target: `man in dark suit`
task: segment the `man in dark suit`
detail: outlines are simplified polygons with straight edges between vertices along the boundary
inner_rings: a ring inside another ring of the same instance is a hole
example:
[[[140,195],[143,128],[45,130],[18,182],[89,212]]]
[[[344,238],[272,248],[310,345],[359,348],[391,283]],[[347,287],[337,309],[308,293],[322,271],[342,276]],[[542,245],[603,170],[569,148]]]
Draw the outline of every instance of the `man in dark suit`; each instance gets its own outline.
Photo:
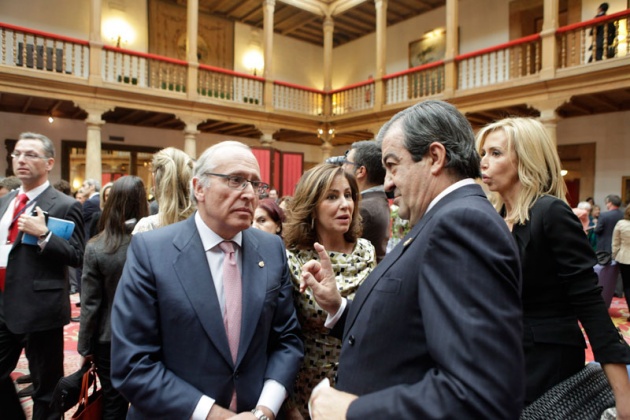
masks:
[[[291,389],[303,356],[303,347],[292,297],[292,290],[284,247],[280,238],[250,227],[259,195],[266,192],[268,185],[261,182],[259,165],[249,147],[239,142],[229,141],[220,143],[206,150],[196,162],[193,180],[193,197],[198,209],[194,216],[179,223],[134,236],[129,249],[126,263],[115,297],[112,314],[112,384],[132,403],[127,418],[164,418],[183,419],[228,418],[238,413],[250,411],[242,418],[274,419],[287,393]],[[226,258],[221,248],[227,242],[232,242],[242,283],[240,329],[238,345],[231,340],[230,326],[235,325],[229,318],[234,302],[230,297],[230,281],[222,270]]]
[[[383,187],[385,172],[381,160],[381,150],[375,141],[366,141],[353,142],[351,149],[346,154],[343,165],[345,171],[355,176],[361,195],[361,201],[359,207],[363,230],[362,237],[370,241],[375,248],[378,263],[385,257],[390,231],[390,212],[388,200]]]
[[[614,229],[617,222],[623,218],[623,211],[619,208],[621,205],[621,198],[617,195],[612,194],[605,197],[605,205],[608,211],[601,213],[599,218],[595,227],[595,233],[597,237],[597,251],[601,251],[612,252],[612,238]]]
[[[17,364],[25,341],[27,358],[34,387],[33,398],[33,419],[59,419],[61,414],[50,407],[54,387],[63,375],[63,326],[70,322],[70,304],[68,294],[68,266],[76,267],[81,264],[84,248],[84,232],[80,203],[53,188],[48,181],[48,173],[53,169],[55,152],[53,144],[46,136],[33,133],[22,133],[12,154],[14,174],[23,182],[21,187],[0,199],[0,235],[3,244],[0,259],[0,348],[0,410],[2,418],[21,419],[25,417],[10,376]],[[70,241],[58,236],[48,230],[44,211],[49,216],[73,221],[75,225]],[[37,243],[33,245],[22,243],[24,233],[37,237]],[[20,210],[20,201],[26,205]]]
[[[86,179],[82,185],[82,189],[87,198],[83,205],[83,210],[84,226],[89,227],[93,217],[95,213],[101,211],[100,204],[100,184],[97,180],[93,179]],[[86,228],[86,239],[89,239],[89,235]]]
[[[466,118],[451,105],[440,101],[426,101],[398,113],[380,131],[377,139],[382,145],[383,163],[386,169],[385,190],[393,191],[400,216],[410,220],[411,230],[374,270],[361,286],[352,302],[343,300],[337,291],[328,256],[321,245],[316,244],[321,262],[314,260],[304,265],[303,287],[310,286],[320,306],[330,314],[326,326],[333,327],[332,333],[343,338],[336,388],[318,388],[311,396],[313,419],[405,419],[460,418],[517,419],[522,409],[524,393],[524,364],[522,351],[521,270],[517,249],[506,224],[493,208],[474,178],[480,177],[480,159],[475,150],[474,134]]]

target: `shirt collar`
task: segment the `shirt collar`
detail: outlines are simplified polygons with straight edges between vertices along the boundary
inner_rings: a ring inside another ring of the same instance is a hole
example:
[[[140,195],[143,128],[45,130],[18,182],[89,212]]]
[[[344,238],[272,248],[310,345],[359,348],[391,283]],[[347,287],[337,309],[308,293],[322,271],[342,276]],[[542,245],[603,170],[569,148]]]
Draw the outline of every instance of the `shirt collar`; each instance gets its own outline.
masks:
[[[30,201],[37,197],[42,193],[50,186],[50,182],[47,180],[41,185],[35,188],[28,191],[29,192],[24,192],[23,188],[21,185],[18,191],[18,195],[23,193],[26,194],[29,200]]]
[[[204,249],[204,251],[208,251],[219,245],[222,242],[226,240],[217,234],[205,224],[201,217],[197,211],[194,216],[196,226],[198,230]],[[242,232],[238,232],[234,237],[228,240],[235,242],[241,249],[242,245]]]
[[[427,214],[431,209],[433,207],[443,198],[450,193],[464,186],[468,185],[475,184],[475,181],[471,178],[465,178],[465,179],[458,181],[446,188],[432,200],[424,214]]]
[[[367,189],[360,192],[361,195],[371,192],[380,191],[384,192],[384,186],[382,185],[376,185],[378,186],[371,187]]]

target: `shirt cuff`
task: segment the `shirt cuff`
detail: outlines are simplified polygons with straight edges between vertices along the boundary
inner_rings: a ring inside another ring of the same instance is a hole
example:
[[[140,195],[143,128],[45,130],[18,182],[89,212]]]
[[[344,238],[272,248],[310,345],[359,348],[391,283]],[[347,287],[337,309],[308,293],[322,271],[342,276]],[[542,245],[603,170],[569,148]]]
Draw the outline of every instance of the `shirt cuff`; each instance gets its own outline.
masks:
[[[52,231],[49,231],[48,235],[43,239],[38,239],[37,243],[41,250],[43,250],[49,241],[51,237],[52,233]]]
[[[347,305],[347,299],[342,297],[342,301],[339,309],[334,315],[328,314],[324,326],[329,329],[332,329],[336,324],[342,316]]]
[[[263,406],[269,408],[273,413],[276,418],[281,406],[287,396],[287,392],[283,385],[273,379],[269,379],[265,381],[257,406]]]
[[[207,396],[202,395],[191,417],[191,420],[205,420],[207,417],[211,409],[215,402],[215,400]]]

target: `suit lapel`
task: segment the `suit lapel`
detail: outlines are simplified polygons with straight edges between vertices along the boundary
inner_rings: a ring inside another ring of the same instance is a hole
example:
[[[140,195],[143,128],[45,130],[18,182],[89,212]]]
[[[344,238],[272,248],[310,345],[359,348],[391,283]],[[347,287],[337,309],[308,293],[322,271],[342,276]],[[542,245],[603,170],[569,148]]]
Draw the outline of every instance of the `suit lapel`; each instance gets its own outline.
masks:
[[[355,298],[352,303],[345,323],[344,334],[352,327],[368,297],[370,296],[375,286],[389,269],[411,246],[415,241],[422,240],[420,234],[427,225],[430,220],[445,206],[457,199],[471,195],[480,195],[485,197],[481,188],[476,184],[461,187],[443,197],[439,202],[424,215],[412,229],[384,259],[382,260],[359,288]],[[421,264],[421,261],[417,261],[416,264]]]
[[[179,252],[175,257],[173,264],[174,271],[195,311],[204,330],[211,341],[225,360],[229,363],[233,364],[228,341],[223,322],[223,317],[205,252],[195,224],[194,217],[190,217],[183,225],[183,229],[174,237],[173,244]]]
[[[237,363],[241,361],[244,356],[255,333],[266,296],[267,278],[268,271],[265,267],[265,262],[259,251],[259,245],[258,241],[252,233],[248,229],[243,231],[242,252],[242,271],[241,275],[242,279],[242,313],[241,330]],[[260,262],[263,262],[262,267]]]
[[[30,213],[35,210],[35,206],[39,206],[43,211],[50,213],[56,203],[56,197],[54,188],[51,186],[49,186],[37,197],[33,207]],[[14,247],[22,243],[22,237],[24,233],[22,231],[18,231],[18,234],[14,243],[13,246]],[[29,203],[29,208],[31,205]]]

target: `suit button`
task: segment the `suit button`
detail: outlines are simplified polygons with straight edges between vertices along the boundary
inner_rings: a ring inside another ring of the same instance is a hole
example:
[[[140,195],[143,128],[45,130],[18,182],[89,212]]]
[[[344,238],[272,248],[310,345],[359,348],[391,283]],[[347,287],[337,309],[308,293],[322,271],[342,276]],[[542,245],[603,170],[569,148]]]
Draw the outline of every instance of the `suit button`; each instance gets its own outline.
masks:
[[[351,335],[348,340],[349,345],[352,346],[355,344],[355,337],[352,335]]]
[[[238,371],[235,371],[233,376],[235,380],[236,379],[239,379],[240,371],[236,370]]]

